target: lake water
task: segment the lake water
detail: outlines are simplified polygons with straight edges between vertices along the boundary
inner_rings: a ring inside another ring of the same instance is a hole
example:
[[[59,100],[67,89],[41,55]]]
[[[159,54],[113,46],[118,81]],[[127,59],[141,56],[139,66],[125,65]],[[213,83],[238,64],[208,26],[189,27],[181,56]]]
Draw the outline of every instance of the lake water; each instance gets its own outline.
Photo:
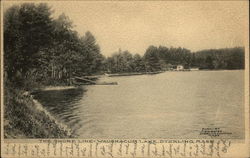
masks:
[[[203,71],[181,72],[169,72],[153,75],[106,77],[100,78],[100,82],[104,81],[109,82],[118,82],[118,85],[90,85],[75,89],[39,92],[35,96],[46,108],[50,112],[59,120],[69,126],[79,138],[181,138],[210,138],[210,136],[204,135],[200,135],[201,128],[218,128],[228,134],[221,134],[218,138],[244,138],[244,70],[237,70],[235,71]]]

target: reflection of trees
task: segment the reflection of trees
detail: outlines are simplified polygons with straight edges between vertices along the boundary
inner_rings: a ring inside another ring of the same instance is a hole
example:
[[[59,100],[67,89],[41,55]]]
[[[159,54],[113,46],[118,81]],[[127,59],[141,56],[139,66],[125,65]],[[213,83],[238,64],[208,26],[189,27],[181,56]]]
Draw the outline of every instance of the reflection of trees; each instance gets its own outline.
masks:
[[[72,117],[74,117],[74,123],[79,122],[79,118],[76,116],[76,112],[79,107],[77,103],[82,99],[83,95],[86,90],[82,88],[78,88],[76,89],[58,90],[44,91],[36,92],[34,95],[35,99],[37,99],[41,104],[45,106],[48,111],[50,112],[56,117],[61,120],[62,120],[70,126],[73,125],[68,122],[72,121]]]

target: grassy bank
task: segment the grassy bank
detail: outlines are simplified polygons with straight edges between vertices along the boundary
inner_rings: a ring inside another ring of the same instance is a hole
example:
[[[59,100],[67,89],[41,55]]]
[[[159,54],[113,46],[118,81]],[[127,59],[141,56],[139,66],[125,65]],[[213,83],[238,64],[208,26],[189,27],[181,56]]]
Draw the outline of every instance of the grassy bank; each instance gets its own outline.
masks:
[[[70,129],[69,129],[64,125],[60,123],[37,101],[33,99],[32,95],[25,91],[10,88],[6,89],[5,88],[4,101],[4,137],[7,138],[66,138],[64,137],[70,138],[75,137],[71,133]]]

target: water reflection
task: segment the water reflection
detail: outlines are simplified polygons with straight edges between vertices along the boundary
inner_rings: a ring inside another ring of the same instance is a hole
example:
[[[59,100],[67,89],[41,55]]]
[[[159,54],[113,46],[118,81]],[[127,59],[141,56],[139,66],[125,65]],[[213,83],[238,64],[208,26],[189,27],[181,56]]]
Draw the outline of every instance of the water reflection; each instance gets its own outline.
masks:
[[[202,128],[223,128],[224,132],[229,132],[233,134],[229,135],[221,135],[220,138],[244,138],[244,71],[198,71],[196,72],[170,72],[154,75],[128,76],[122,77],[108,77],[100,78],[100,82],[118,82],[118,85],[90,85],[83,88],[59,91],[47,91],[38,93],[36,97],[49,111],[66,124],[69,125],[80,138],[163,138],[210,138],[199,133]]]
[[[79,110],[79,106],[78,102],[83,98],[84,94],[86,91],[86,89],[82,87],[80,88],[81,87],[74,89],[56,90],[42,91],[36,92],[33,94],[35,99],[36,99],[43,105],[44,105],[47,110],[51,113],[59,120],[67,125],[73,129],[73,132],[75,132],[74,128],[75,129],[77,129],[77,125],[78,127],[81,120],[81,119],[78,114]]]

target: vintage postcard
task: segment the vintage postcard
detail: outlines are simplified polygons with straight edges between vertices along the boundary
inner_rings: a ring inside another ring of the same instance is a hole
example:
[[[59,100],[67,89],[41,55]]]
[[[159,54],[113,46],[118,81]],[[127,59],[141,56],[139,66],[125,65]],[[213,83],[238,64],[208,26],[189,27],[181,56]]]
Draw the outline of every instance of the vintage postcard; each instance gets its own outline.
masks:
[[[101,157],[209,157],[246,158],[250,156],[249,136],[249,1],[165,1],[117,0],[91,1],[80,0],[22,1],[2,0],[1,5],[1,157],[8,158],[18,158]]]

